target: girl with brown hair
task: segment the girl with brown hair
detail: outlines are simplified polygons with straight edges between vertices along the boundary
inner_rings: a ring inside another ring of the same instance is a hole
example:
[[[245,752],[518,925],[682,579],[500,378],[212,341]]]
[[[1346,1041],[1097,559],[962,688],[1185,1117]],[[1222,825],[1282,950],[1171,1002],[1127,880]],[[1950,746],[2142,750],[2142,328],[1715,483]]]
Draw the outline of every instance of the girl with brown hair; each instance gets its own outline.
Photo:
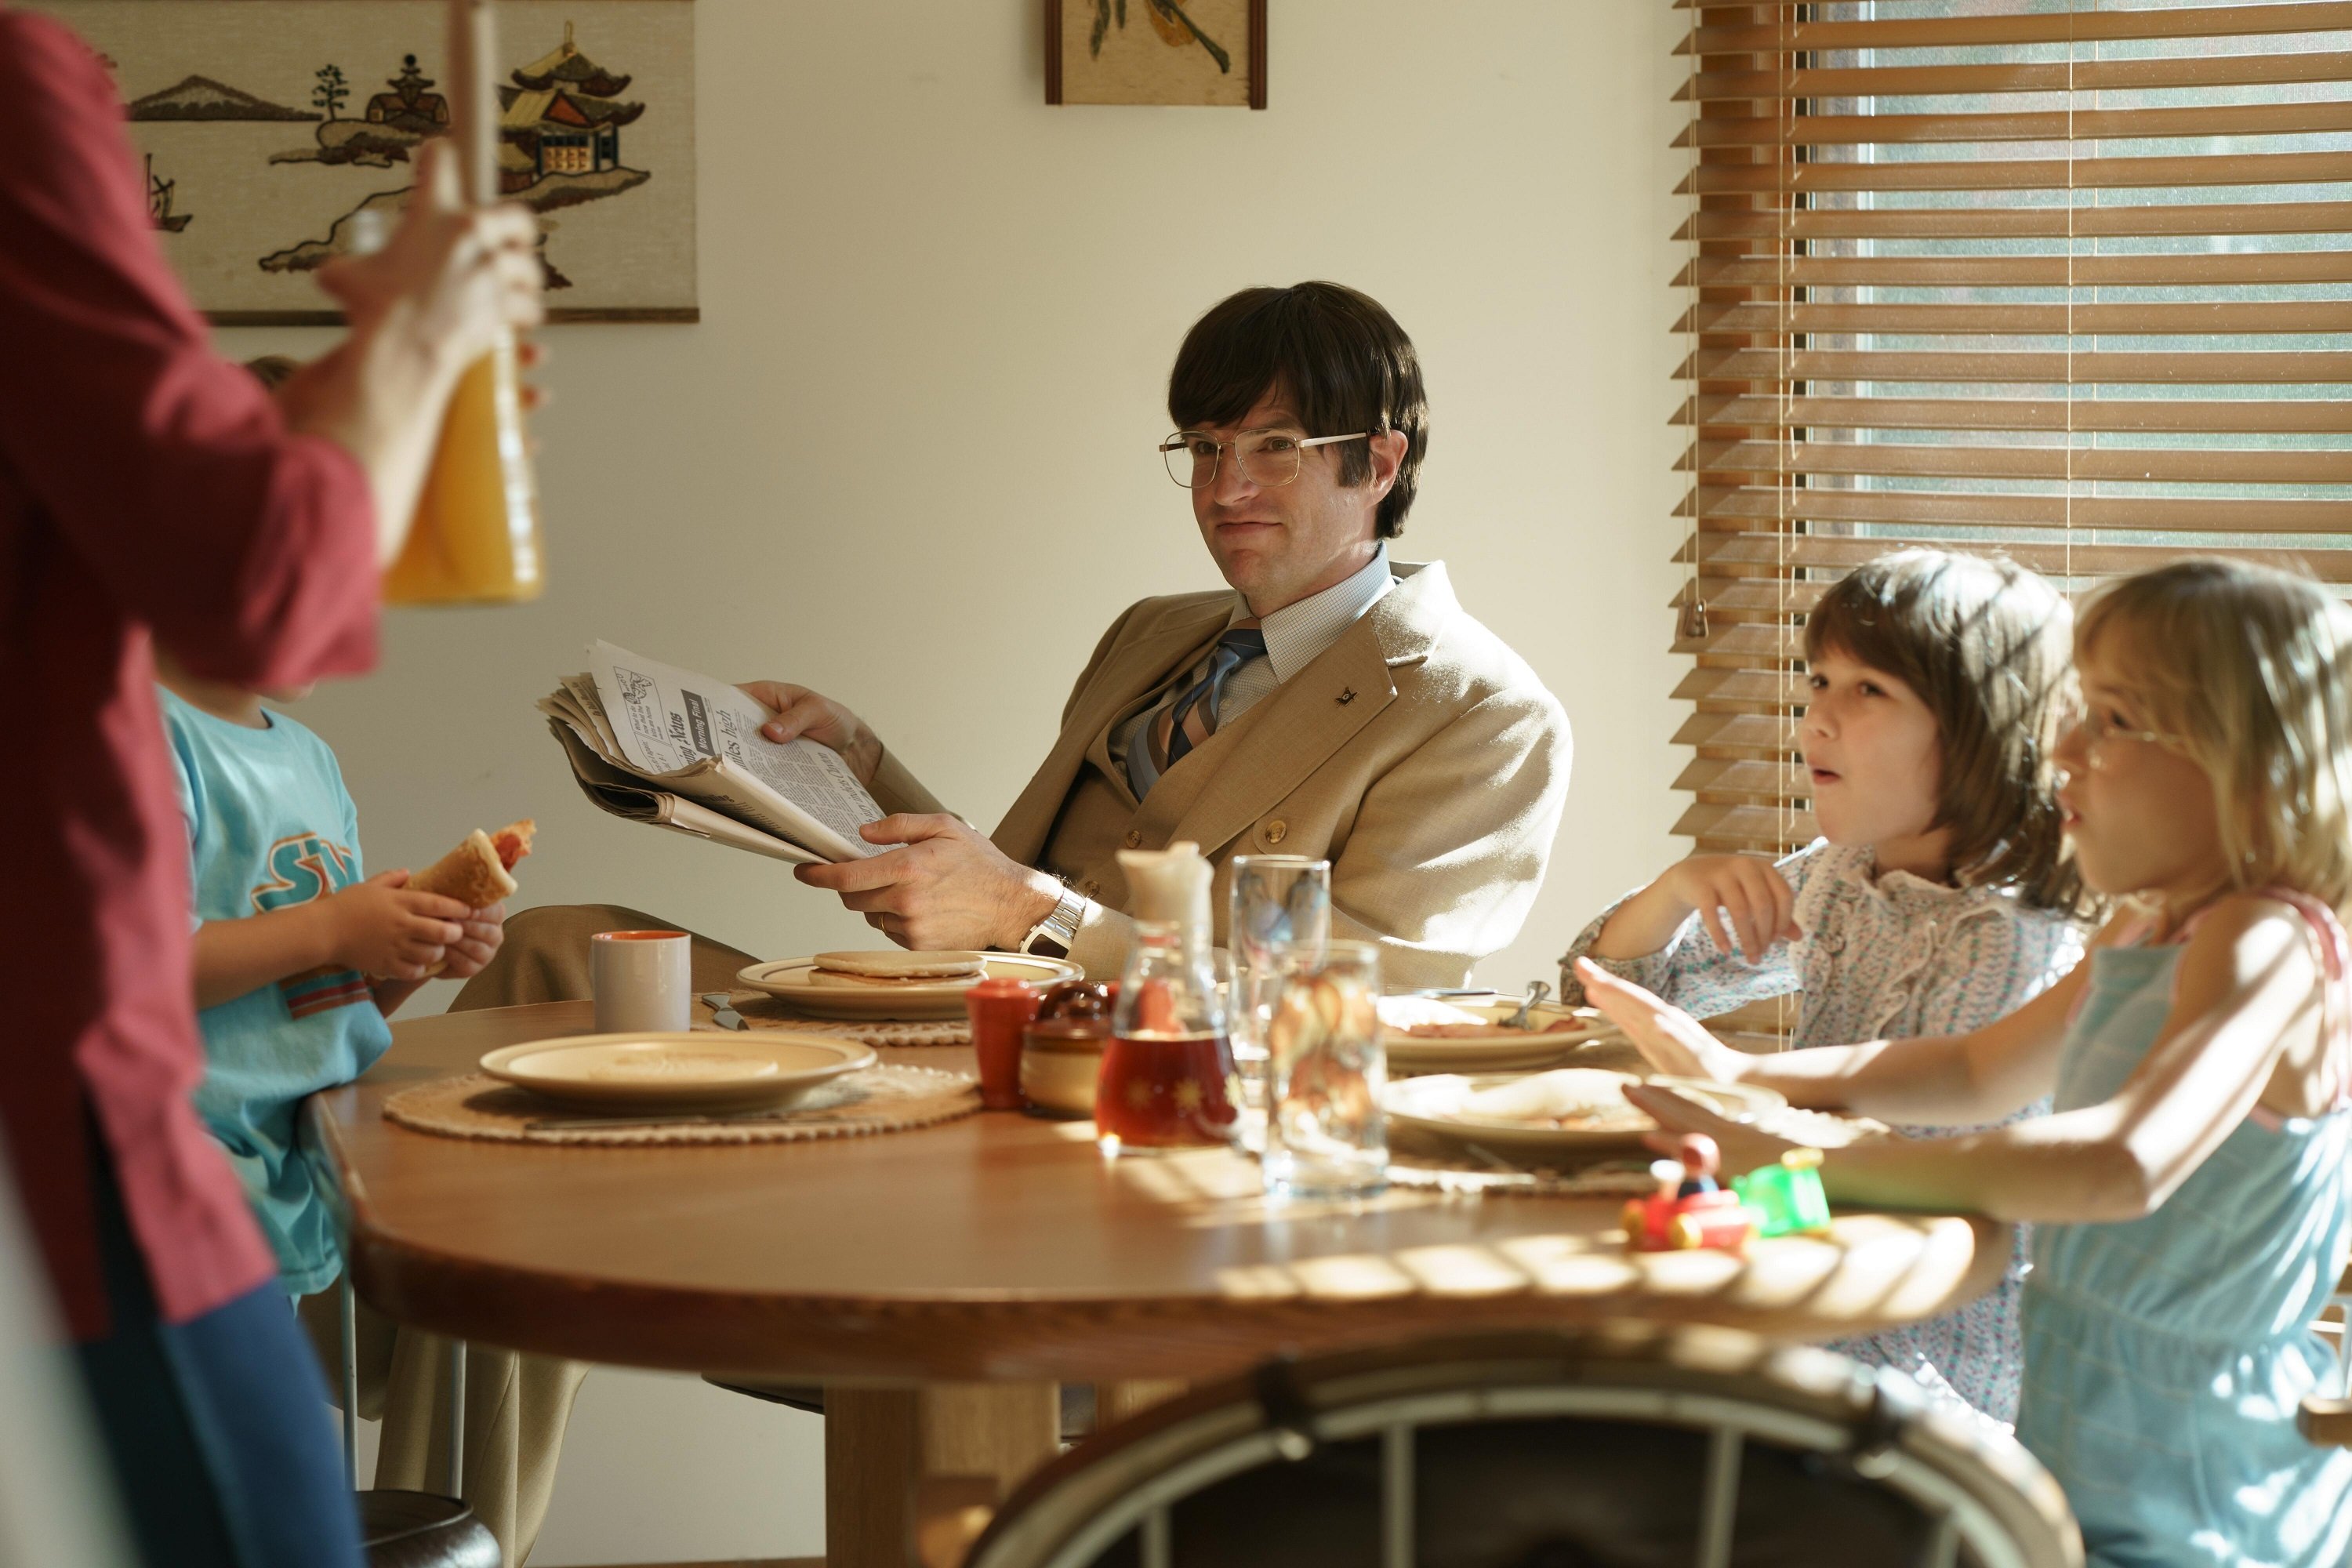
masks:
[[[2050,758],[2071,696],[2068,606],[2046,581],[2005,561],[1912,550],[1869,563],[1828,590],[1804,628],[1810,700],[1797,734],[1822,838],[1776,863],[1754,855],[1698,855],[1680,862],[1593,921],[1570,951],[1701,1017],[1790,993],[1802,995],[1791,1046],[1846,1045],[1884,1036],[1973,1028],[2016,1008],[2063,973],[2081,953],[2081,887],[2064,853]],[[2003,1423],[2015,1417],[2022,1245],[1997,1290],[1946,1316],[1837,1347],[1858,1358],[1906,1371],[1939,1396]]]

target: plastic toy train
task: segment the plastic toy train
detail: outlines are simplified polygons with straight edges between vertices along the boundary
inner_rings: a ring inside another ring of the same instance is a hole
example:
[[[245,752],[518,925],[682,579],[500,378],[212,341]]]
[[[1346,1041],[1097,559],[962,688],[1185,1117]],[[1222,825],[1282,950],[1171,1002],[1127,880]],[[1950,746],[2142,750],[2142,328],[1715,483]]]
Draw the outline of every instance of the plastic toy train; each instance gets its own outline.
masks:
[[[1827,1229],[1831,1217],[1819,1173],[1821,1151],[1806,1147],[1788,1151],[1777,1165],[1766,1166],[1739,1178],[1727,1190],[1716,1179],[1721,1154],[1714,1141],[1701,1134],[1683,1134],[1676,1140],[1674,1157],[1659,1159],[1650,1168],[1657,1191],[1625,1204],[1622,1217],[1629,1249],[1648,1252],[1711,1248],[1742,1256],[1752,1237],[1812,1233]]]

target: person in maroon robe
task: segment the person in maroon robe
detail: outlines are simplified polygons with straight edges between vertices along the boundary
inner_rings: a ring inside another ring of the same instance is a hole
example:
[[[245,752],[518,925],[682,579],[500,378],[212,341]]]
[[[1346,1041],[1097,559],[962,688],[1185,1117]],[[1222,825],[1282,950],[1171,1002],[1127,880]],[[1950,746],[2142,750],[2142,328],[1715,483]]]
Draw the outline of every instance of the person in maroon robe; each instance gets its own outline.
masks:
[[[444,147],[428,147],[405,218],[383,249],[320,274],[352,322],[349,336],[273,398],[215,350],[155,241],[119,96],[100,59],[58,23],[0,6],[0,695],[10,743],[0,818],[0,1136],[87,1383],[137,1542],[152,1563],[358,1564],[360,1549],[318,1375],[234,1173],[198,1122],[188,1099],[204,1066],[193,1010],[187,849],[153,692],[151,637],[203,676],[264,688],[365,670],[374,660],[378,572],[400,547],[454,383],[502,328],[537,323],[539,279],[527,213],[465,207]]]

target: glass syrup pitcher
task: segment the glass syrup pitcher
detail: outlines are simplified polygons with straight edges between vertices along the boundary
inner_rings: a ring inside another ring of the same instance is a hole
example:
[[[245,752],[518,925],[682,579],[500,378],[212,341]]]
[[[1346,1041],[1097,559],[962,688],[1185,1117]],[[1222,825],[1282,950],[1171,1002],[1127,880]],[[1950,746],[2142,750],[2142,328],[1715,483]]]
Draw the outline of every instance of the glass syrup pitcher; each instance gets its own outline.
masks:
[[[1234,1068],[1213,966],[1209,892],[1213,871],[1192,843],[1177,843],[1163,851],[1121,851],[1118,857],[1128,879],[1137,923],[1135,942],[1123,974],[1113,1025],[1097,1079],[1095,1108],[1098,1143],[1107,1155],[1224,1145],[1234,1136],[1237,1116],[1231,1081]]]
[[[404,551],[383,579],[383,597],[391,605],[517,602],[535,599],[543,588],[543,561],[534,471],[526,445],[516,347],[511,331],[504,331],[492,352],[464,373],[446,410],[433,461]],[[498,58],[489,0],[450,0],[448,37],[454,138],[462,151],[461,166],[467,201],[485,205],[498,198],[496,163],[499,120],[491,77]]]

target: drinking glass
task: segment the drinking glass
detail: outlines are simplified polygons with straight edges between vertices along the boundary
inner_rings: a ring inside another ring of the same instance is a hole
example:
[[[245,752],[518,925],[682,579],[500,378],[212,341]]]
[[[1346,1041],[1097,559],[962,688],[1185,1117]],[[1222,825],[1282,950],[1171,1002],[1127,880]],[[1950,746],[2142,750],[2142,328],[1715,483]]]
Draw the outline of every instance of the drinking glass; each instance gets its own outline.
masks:
[[[1228,945],[1233,971],[1229,1030],[1235,1060],[1246,1089],[1262,1090],[1266,1058],[1265,1025],[1272,1002],[1273,959],[1276,948],[1291,946],[1319,952],[1328,939],[1330,923],[1329,862],[1301,856],[1237,856],[1232,860]]]
[[[1267,1193],[1281,1196],[1356,1197],[1375,1194],[1386,1187],[1387,1144],[1381,1100],[1385,1082],[1385,1058],[1376,1005],[1381,993],[1378,949],[1369,942],[1343,942],[1284,946],[1273,954],[1273,1002],[1266,1027],[1268,1081],[1263,1170]]]

